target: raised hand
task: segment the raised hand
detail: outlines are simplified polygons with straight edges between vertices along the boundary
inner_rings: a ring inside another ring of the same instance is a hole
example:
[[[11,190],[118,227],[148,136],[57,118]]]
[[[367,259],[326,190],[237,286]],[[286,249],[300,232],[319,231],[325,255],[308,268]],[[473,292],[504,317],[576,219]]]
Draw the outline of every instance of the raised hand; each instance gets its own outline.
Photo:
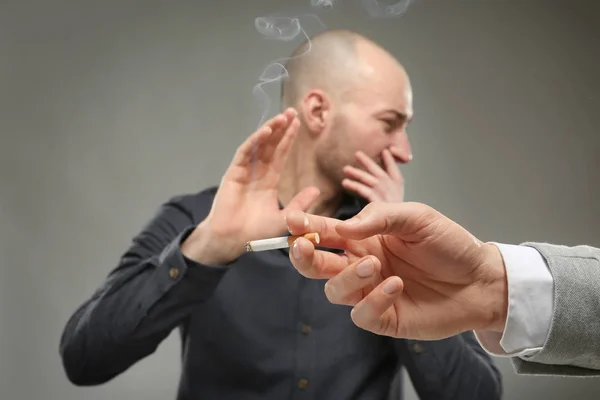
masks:
[[[287,213],[286,220],[291,234],[318,232],[321,238],[320,245],[345,250],[343,255],[315,249],[310,241],[300,238],[292,246],[289,257],[297,270],[306,277],[327,280],[325,293],[332,303],[354,306],[351,316],[357,326],[378,334],[400,338],[430,340],[446,338],[468,330],[483,329],[502,331],[507,311],[505,273],[500,253],[493,244],[483,244],[462,227],[428,206],[418,203],[385,203],[378,202],[367,205],[354,219],[343,221],[297,212]]]
[[[318,188],[308,187],[296,195],[284,210],[280,210],[277,193],[280,176],[292,144],[297,134],[299,122],[295,110],[290,108],[268,121],[248,138],[237,150],[230,165],[222,178],[209,215],[199,225],[182,246],[182,252],[187,256],[201,262],[213,265],[219,265],[230,262],[243,253],[246,241],[285,234],[284,213],[290,210],[307,210],[319,194]]]
[[[370,202],[378,201],[391,202],[400,202],[404,201],[404,180],[399,168],[390,150],[385,149],[382,153],[384,168],[380,167],[377,163],[364,153],[360,151],[356,154],[357,160],[361,163],[365,170],[360,169],[353,166],[345,166],[344,172],[348,178],[344,179],[342,182],[343,187],[361,196]]]

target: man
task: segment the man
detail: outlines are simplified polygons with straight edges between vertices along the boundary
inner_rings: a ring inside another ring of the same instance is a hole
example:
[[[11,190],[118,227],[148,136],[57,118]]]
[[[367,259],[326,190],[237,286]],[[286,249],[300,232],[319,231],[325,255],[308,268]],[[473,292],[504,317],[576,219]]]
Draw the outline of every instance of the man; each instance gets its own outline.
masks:
[[[218,187],[170,199],[139,234],[102,287],[77,310],[66,326],[61,342],[61,355],[69,379],[80,386],[105,383],[151,353],[174,328],[179,327],[183,344],[183,369],[177,399],[284,399],[288,398],[347,399],[367,399],[402,398],[402,387],[391,393],[391,384],[400,367],[405,366],[421,399],[500,399],[501,375],[470,333],[431,343],[389,339],[356,328],[344,308],[330,304],[323,293],[323,282],[303,278],[290,265],[288,250],[244,254],[246,241],[284,235],[287,230],[282,215],[291,209],[345,220],[360,211],[364,203],[348,193],[348,188],[366,198],[394,201],[385,183],[402,180],[394,161],[407,162],[411,154],[405,129],[412,116],[412,94],[407,74],[394,58],[376,44],[356,34],[344,31],[330,31],[313,38],[309,53],[287,64],[289,79],[284,83],[282,100],[285,111],[265,124],[240,146]],[[296,53],[304,52],[306,42]]]
[[[462,227],[428,206],[417,203],[377,203],[370,204],[352,219],[344,221],[292,212],[287,215],[287,223],[291,233],[316,232],[321,234],[322,244],[346,250],[343,256],[317,251],[310,241],[300,238],[294,243],[290,255],[293,264],[305,277],[329,279],[324,289],[331,303],[353,305],[352,318],[356,325],[374,333],[393,337],[436,340],[473,329],[488,352],[497,356],[511,357],[517,373],[543,375],[600,376],[600,326],[597,315],[600,304],[600,249],[585,245],[572,247],[530,242],[518,246],[495,243],[482,243]]]

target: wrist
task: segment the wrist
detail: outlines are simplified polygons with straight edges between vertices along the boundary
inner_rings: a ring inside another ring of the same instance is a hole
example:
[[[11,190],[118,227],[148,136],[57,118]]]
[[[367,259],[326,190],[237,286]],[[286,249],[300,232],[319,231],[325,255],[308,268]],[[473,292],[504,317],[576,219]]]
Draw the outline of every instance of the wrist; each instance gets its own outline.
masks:
[[[187,258],[201,264],[211,266],[220,266],[228,264],[240,256],[231,251],[226,251],[227,248],[224,240],[221,240],[211,233],[208,221],[205,220],[201,222],[181,245],[181,252]]]
[[[481,272],[480,276],[481,288],[481,306],[484,314],[483,321],[477,329],[482,330],[503,333],[506,322],[508,310],[508,287],[507,276],[503,258],[499,249],[492,243],[483,244],[484,260],[480,268]]]

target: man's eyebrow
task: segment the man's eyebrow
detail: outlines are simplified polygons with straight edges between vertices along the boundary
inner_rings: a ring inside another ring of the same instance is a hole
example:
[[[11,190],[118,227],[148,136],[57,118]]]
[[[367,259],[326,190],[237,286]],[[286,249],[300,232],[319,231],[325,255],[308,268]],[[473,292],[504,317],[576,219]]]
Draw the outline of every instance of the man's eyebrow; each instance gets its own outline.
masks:
[[[412,117],[408,118],[410,117],[405,113],[402,112],[395,109],[390,109],[388,110],[387,110],[383,113],[391,113],[393,114],[395,119],[404,122],[410,122],[412,119]]]

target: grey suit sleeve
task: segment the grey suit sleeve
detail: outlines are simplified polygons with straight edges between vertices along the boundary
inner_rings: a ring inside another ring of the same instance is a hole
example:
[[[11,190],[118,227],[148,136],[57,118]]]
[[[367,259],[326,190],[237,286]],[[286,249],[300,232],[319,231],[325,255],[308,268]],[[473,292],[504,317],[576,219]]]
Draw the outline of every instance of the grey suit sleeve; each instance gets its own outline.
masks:
[[[544,258],[554,279],[554,294],[553,315],[546,343],[540,351],[532,356],[512,359],[517,374],[531,375],[600,376],[600,249],[584,245],[571,247],[544,243],[525,242],[521,245],[535,248]]]

